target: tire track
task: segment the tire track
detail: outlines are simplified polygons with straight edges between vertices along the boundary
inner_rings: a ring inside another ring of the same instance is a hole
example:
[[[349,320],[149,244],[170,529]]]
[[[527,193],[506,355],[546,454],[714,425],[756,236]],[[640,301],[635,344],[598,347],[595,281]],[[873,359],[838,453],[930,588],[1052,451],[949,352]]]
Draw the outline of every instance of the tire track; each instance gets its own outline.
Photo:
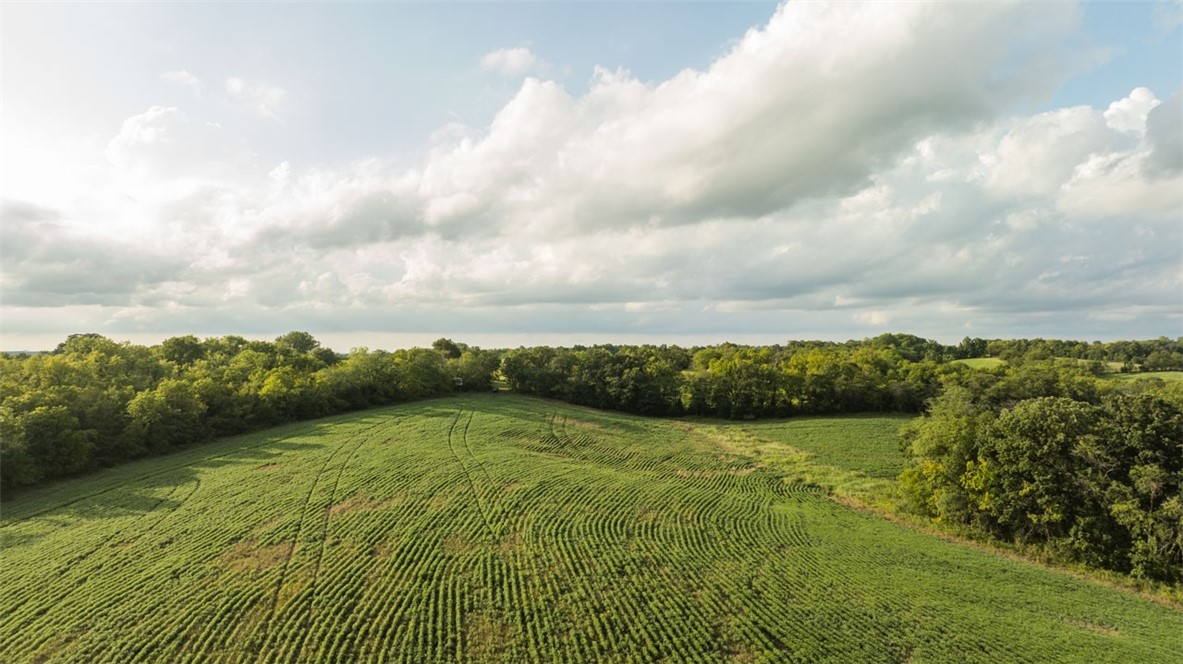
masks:
[[[332,507],[335,503],[337,491],[342,477],[347,467],[360,450],[371,439],[365,435],[384,423],[380,423],[366,429],[357,435],[360,439],[358,443],[344,460],[338,469],[330,494],[328,505],[324,510],[324,515],[321,527],[321,540],[319,550],[314,565],[313,574],[309,589],[311,596],[309,603],[309,610],[305,612],[304,618],[301,624],[301,630],[304,636],[295,652],[302,653],[307,642],[310,632],[309,627],[312,605],[316,604],[317,594],[317,585],[319,580],[321,567],[327,545],[327,536]]]
[[[470,472],[463,462],[459,454],[457,454],[453,440],[454,430],[464,411],[457,411],[456,417],[454,418],[447,431],[447,444],[452,455],[460,466],[467,480],[486,530],[492,542],[496,542],[498,535],[493,529],[481,500],[474,481]]]
[[[328,456],[317,473],[310,485],[301,507],[301,514],[291,546],[284,561],[284,565],[278,582],[272,594],[267,618],[259,632],[254,644],[248,644],[248,650],[254,650],[256,654],[256,661],[261,660],[266,652],[265,647],[272,637],[271,633],[278,605],[279,596],[286,582],[295,553],[304,532],[308,509],[317,486],[326,469],[343,446],[336,446]]]
[[[470,458],[471,457],[483,474],[490,487],[495,485],[485,466],[476,456],[472,450],[468,437],[469,428],[475,413],[471,411],[462,431],[462,442]]]

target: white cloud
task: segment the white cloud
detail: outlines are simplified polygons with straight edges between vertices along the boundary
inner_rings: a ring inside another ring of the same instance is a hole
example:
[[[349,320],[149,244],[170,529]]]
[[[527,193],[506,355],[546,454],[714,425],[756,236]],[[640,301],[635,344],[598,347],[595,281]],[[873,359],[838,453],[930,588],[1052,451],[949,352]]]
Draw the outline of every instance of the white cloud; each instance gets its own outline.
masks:
[[[505,48],[492,51],[483,56],[480,63],[482,69],[498,73],[505,76],[520,76],[532,70],[539,62],[535,55],[526,47],[515,47],[513,48]]]
[[[181,180],[201,182],[241,183],[247,169],[252,167],[250,156],[246,151],[236,149],[219,124],[199,121],[177,107],[154,106],[124,121],[118,134],[109,141],[104,154],[119,173],[135,179],[119,183],[124,187],[153,188]],[[170,188],[174,196],[178,192]]]
[[[1148,88],[1140,87],[1132,91],[1129,96],[1120,100],[1113,102],[1103,114],[1106,124],[1111,128],[1118,131],[1139,135],[1145,134],[1147,116],[1152,109],[1161,103]]]
[[[438,149],[424,180],[438,200],[457,199],[440,209],[436,224],[468,223],[476,210],[506,215],[501,207],[517,200],[530,211],[525,225],[547,231],[638,223],[677,224],[706,216],[760,216],[813,197],[858,189],[875,169],[893,161],[919,139],[934,131],[968,127],[1040,87],[1044,80],[999,76],[1011,67],[1012,52],[1036,37],[1054,42],[1072,25],[1072,11],[1060,5],[974,5],[970,8],[913,4],[825,5],[794,2],[781,7],[763,30],[754,30],[705,71],[687,70],[656,86],[645,85],[624,73],[599,71],[589,93],[574,99],[556,83],[527,79],[514,99],[499,113],[482,140],[462,140],[450,150]]]
[[[873,310],[871,311],[865,311],[856,313],[853,318],[857,322],[874,327],[884,327],[890,324],[892,318],[884,311]]]
[[[1183,208],[1183,179],[1176,173],[1174,177],[1146,178],[1144,166],[1147,154],[1110,153],[1094,155],[1077,167],[1071,180],[1064,184],[1062,193],[1057,202],[1058,207],[1065,212],[1082,218],[1095,218],[1131,216],[1140,214],[1155,215],[1178,215]]]
[[[201,97],[205,89],[205,84],[198,78],[186,70],[177,70],[163,73],[159,78],[163,81],[188,87],[195,97]]]
[[[1110,152],[1120,139],[1106,125],[1100,114],[1090,107],[1075,107],[1050,112],[1014,121],[996,145],[992,136],[980,155],[988,189],[1004,196],[1053,195],[1072,176],[1077,166],[1094,154]]]
[[[1154,24],[1160,35],[1165,35],[1178,28],[1183,22],[1183,0],[1158,0],[1153,9]]]
[[[1183,98],[1183,89],[1177,91],[1164,103],[1150,110],[1147,116],[1146,144],[1149,152],[1143,165],[1144,174],[1157,180],[1162,177],[1177,176],[1183,171]]]
[[[1009,117],[1007,111],[1055,78],[1046,67],[1014,68],[1034,44],[1050,51],[1073,27],[1073,10],[1057,5],[788,4],[703,71],[688,70],[657,84],[644,84],[626,72],[598,69],[588,92],[575,96],[553,81],[527,78],[486,129],[452,124],[435,133],[430,153],[411,169],[382,158],[308,168],[282,162],[257,163],[218,127],[173,108],[155,107],[126,121],[107,149],[114,165],[148,179],[189,178],[193,186],[137,198],[127,209],[156,222],[146,233],[105,237],[104,252],[133,254],[146,245],[154,261],[119,273],[130,285],[86,300],[128,312],[141,325],[181,325],[177,312],[218,317],[227,326],[331,327],[449,326],[463,320],[475,328],[688,331],[751,329],[803,335],[862,325],[959,336],[968,321],[984,335],[1001,326],[1028,325],[1037,335],[1043,311],[1082,325],[1109,310],[1133,311],[1159,325],[1177,310],[1181,237],[1178,96],[1156,106],[1153,92],[1140,88],[1105,108],[1077,107]],[[83,276],[62,259],[26,287],[28,303],[61,301]],[[226,93],[272,118],[283,93],[255,94],[269,87],[229,78]],[[31,231],[4,261],[14,275],[54,252]],[[69,224],[77,211],[38,216]]]
[[[289,178],[291,171],[291,166],[289,161],[283,161],[275,168],[269,172],[269,177],[276,182],[280,184],[286,184]]]
[[[248,108],[260,117],[271,119],[277,119],[277,113],[286,96],[286,91],[278,86],[263,82],[249,82],[237,77],[230,77],[225,80],[225,90],[229,99]]]
[[[174,169],[184,167],[191,157],[185,148],[203,143],[189,140],[189,129],[201,127],[192,123],[187,115],[175,107],[153,106],[143,113],[131,117],[125,120],[118,134],[109,143],[105,153],[112,164],[125,171],[152,171],[152,175],[168,177],[175,174]]]
[[[1072,177],[1063,184],[1057,203],[1061,210],[1082,218],[1115,217],[1144,215],[1173,217],[1177,220],[1183,205],[1183,121],[1183,95],[1177,93],[1161,105],[1148,90],[1140,88],[1124,99],[1109,106],[1127,109],[1140,105],[1146,115],[1135,122],[1142,139],[1139,143],[1110,149],[1098,143],[1086,159],[1077,160]],[[1113,128],[1128,131],[1129,124],[1119,125]]]

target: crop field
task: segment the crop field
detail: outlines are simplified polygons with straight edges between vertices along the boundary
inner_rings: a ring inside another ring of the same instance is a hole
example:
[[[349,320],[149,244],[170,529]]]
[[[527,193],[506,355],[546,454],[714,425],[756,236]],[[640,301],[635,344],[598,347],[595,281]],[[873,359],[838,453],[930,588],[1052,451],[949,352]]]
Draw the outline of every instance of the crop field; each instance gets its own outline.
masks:
[[[890,473],[881,437],[903,422],[898,418],[852,418],[735,426],[630,417],[501,393],[440,399],[304,423],[227,440],[18,495],[3,505],[0,588],[0,660],[8,662],[291,662],[380,661],[403,662],[719,662],[1080,661],[1176,662],[1183,649],[1183,612],[1123,592],[914,531],[839,504],[817,489],[793,480],[792,469],[747,455],[751,439],[763,436],[840,464],[859,464],[858,440],[868,439],[866,473]]]

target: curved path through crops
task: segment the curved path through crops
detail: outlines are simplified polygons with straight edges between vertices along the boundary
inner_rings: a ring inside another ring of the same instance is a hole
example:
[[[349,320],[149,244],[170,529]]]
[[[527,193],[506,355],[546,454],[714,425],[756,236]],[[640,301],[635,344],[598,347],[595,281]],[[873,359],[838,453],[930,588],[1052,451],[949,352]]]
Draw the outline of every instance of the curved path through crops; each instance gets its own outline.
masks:
[[[301,424],[221,442],[40,490],[5,504],[0,530],[0,661],[167,662],[503,661],[522,662],[912,661],[1176,661],[1183,650],[1183,613],[1120,592],[925,535],[846,508],[719,443],[721,427],[627,417],[506,395],[478,395],[424,402]]]

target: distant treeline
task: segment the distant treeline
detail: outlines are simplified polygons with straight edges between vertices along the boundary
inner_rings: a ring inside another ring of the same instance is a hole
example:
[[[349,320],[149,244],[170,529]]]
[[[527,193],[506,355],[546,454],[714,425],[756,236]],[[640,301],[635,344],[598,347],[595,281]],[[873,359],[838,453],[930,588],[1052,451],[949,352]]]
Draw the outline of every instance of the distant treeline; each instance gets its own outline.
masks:
[[[955,357],[962,359],[985,357],[995,357],[1014,364],[1051,360],[1055,358],[1083,360],[1102,363],[1119,363],[1122,372],[1139,371],[1183,371],[1183,338],[1170,339],[1165,336],[1155,340],[1136,341],[1090,342],[1036,339],[996,340],[971,339],[967,337],[956,348]]]
[[[976,371],[951,360],[994,356],[1009,361],[999,374],[1005,376],[1027,366],[1043,380],[1085,380],[1113,369],[1108,363],[1119,363],[1127,370],[1183,369],[1183,339],[1101,343],[1038,340],[987,340],[967,338],[955,347],[907,334],[887,334],[868,339],[843,343],[808,341],[758,347],[729,344],[687,349],[674,346],[600,346],[567,348],[533,347],[505,351],[500,371],[515,391],[563,400],[576,404],[648,415],[709,415],[736,419],[876,411],[919,412],[944,386],[977,375]],[[1035,379],[1018,372],[996,389]],[[1040,392],[1017,386],[1014,398],[1041,396]]]
[[[915,359],[917,354],[890,345],[810,343],[755,347],[728,344],[688,350],[675,346],[603,346],[567,348],[534,347],[505,351],[500,371],[514,391],[563,400],[576,404],[648,415],[706,415],[730,418],[782,417],[795,415],[875,411],[918,412],[940,386],[940,376],[965,369],[935,360]]]
[[[51,353],[0,358],[0,486],[7,489],[74,475],[213,438],[281,423],[433,396],[459,389],[487,390],[498,363],[497,354],[440,339],[435,348],[375,352],[360,347],[341,357],[304,332],[291,332],[269,343],[230,336],[200,340],[192,336],[173,337],[152,348],[114,341],[95,334],[72,335]]]

